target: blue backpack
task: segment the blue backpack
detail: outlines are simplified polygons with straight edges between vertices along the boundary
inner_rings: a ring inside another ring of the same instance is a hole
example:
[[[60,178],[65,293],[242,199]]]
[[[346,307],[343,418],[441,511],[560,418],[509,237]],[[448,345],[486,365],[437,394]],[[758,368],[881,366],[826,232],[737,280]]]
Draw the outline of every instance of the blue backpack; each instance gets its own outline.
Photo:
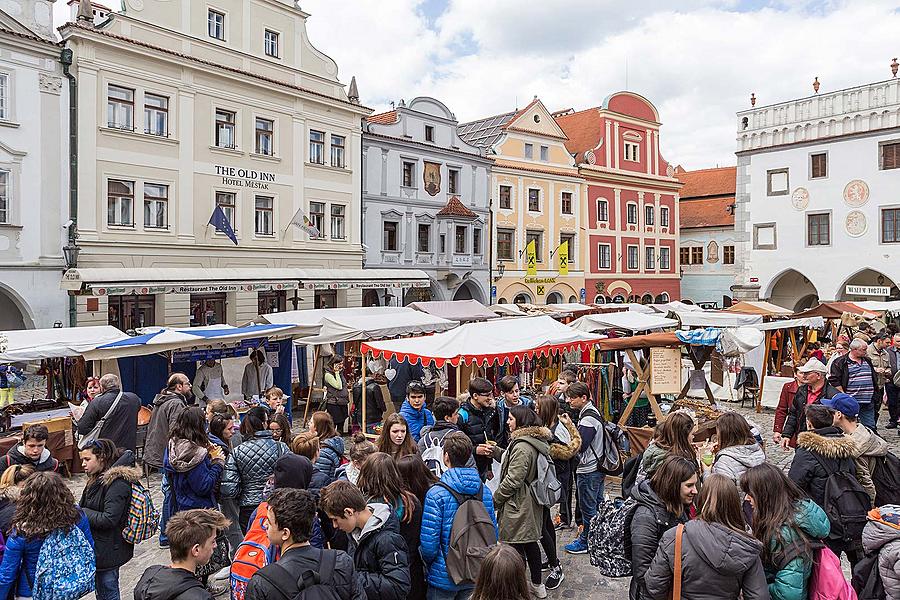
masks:
[[[39,553],[34,584],[32,588],[33,598],[44,600],[77,600],[95,590],[95,557],[93,548],[77,525],[67,531],[60,529],[55,530],[44,540]]]

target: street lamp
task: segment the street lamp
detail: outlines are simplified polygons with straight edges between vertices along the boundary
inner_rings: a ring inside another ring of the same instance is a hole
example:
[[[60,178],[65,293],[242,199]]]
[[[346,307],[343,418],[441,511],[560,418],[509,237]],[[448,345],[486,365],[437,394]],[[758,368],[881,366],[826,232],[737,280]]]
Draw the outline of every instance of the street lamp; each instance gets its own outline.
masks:
[[[63,249],[64,258],[67,269],[72,269],[77,267],[78,261],[78,256],[80,252],[80,247],[76,246],[73,241],[70,241]]]
[[[496,282],[500,280],[504,276],[505,270],[505,264],[501,261],[498,266],[498,275],[494,277],[494,281]]]

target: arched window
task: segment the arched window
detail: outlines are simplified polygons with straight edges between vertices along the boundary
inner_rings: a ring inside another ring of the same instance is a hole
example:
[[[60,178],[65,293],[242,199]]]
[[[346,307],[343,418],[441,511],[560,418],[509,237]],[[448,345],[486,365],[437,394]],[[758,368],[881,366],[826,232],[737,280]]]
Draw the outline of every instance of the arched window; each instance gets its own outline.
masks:
[[[593,303],[596,304],[605,304],[606,302],[606,298],[602,295],[599,294],[595,296]]]
[[[577,296],[570,296],[568,300],[569,303],[577,303],[579,302],[578,298],[575,297]]]
[[[645,305],[654,303],[654,299],[652,295],[648,293],[645,293],[641,298],[641,303]]]
[[[546,304],[560,304],[564,301],[562,295],[557,292],[553,292],[548,295],[546,300]]]
[[[516,295],[513,301],[514,304],[531,304],[531,299],[529,295],[524,293],[521,293]]]

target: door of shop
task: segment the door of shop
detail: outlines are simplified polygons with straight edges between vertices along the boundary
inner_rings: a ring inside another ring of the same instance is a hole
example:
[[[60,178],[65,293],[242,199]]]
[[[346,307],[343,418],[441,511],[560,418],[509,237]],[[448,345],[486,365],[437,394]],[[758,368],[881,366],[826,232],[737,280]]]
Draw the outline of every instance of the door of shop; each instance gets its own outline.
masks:
[[[212,294],[192,294],[190,302],[191,318],[190,326],[206,326],[226,323],[226,293],[214,293]]]

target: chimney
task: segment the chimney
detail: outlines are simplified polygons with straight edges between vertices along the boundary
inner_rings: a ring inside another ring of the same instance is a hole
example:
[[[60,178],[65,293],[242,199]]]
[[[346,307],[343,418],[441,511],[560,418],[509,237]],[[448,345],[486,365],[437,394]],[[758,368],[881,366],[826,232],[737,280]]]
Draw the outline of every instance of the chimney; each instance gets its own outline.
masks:
[[[53,5],[56,0],[9,0],[4,3],[4,11],[14,18],[36,35],[53,41],[57,41],[53,26]]]

